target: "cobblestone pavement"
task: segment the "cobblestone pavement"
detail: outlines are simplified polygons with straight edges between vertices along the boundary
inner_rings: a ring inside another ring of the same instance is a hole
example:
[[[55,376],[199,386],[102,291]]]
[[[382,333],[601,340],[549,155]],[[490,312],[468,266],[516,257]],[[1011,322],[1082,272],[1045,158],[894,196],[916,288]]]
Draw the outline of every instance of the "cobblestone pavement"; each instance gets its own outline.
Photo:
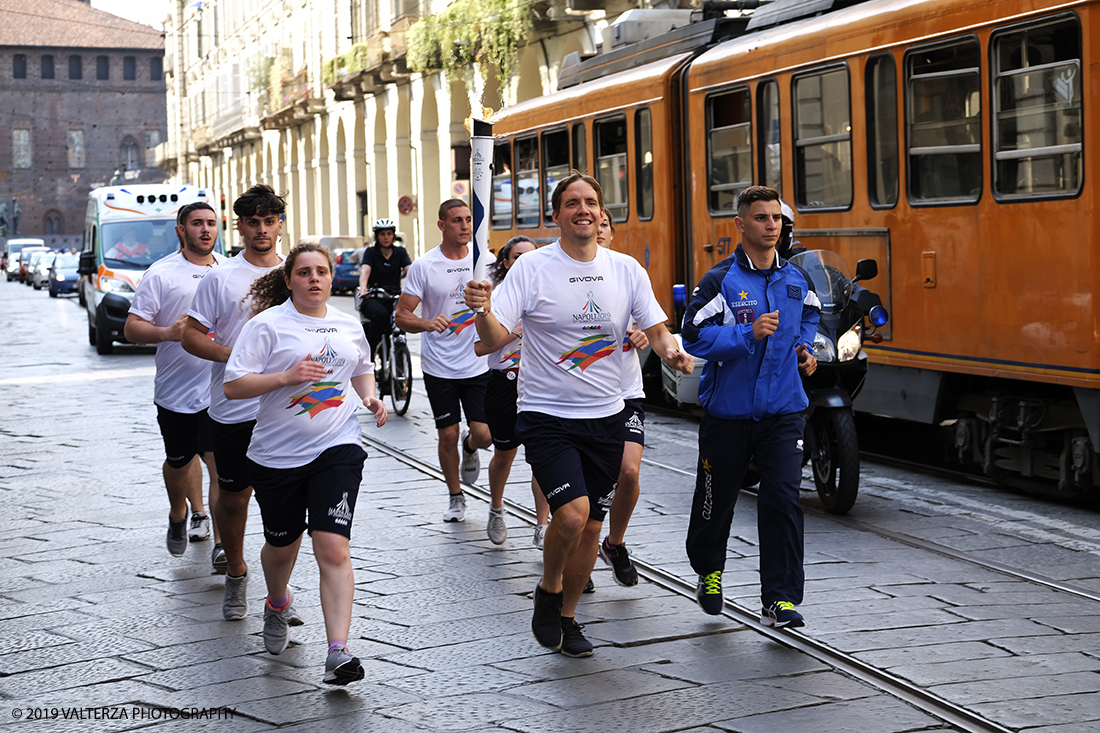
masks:
[[[541,554],[531,546],[529,525],[510,515],[507,544],[494,547],[485,536],[486,504],[471,499],[465,523],[443,524],[444,485],[376,450],[367,461],[351,545],[357,586],[350,647],[364,661],[366,680],[336,690],[321,683],[325,646],[316,568],[307,539],[291,582],[307,625],[291,628],[291,647],[277,657],[262,649],[261,519],[253,502],[245,550],[253,570],[250,617],[235,623],[221,619],[222,577],[210,574],[210,542],[194,543],[183,558],[171,558],[164,546],[167,504],[160,473],[163,452],[152,403],[152,348],[123,346],[110,357],[98,357],[86,341],[86,318],[76,303],[0,282],[0,339],[7,368],[0,376],[6,406],[0,487],[0,730],[128,730],[148,726],[219,731],[314,730],[330,723],[361,731],[741,731],[915,731],[947,729],[937,719],[726,618],[705,617],[694,604],[651,583],[620,589],[600,563],[594,575],[597,592],[583,599],[577,616],[598,648],[591,659],[569,659],[537,646],[530,632],[531,592],[541,572]],[[1013,582],[986,570],[810,516],[807,526],[807,633],[959,701],[1012,728],[1063,733],[1098,730],[1100,665],[1097,604]],[[1096,537],[1032,514],[1023,501],[1007,505],[996,527],[929,493],[950,488],[922,486],[918,496],[897,472],[871,467],[859,510],[896,530],[1007,561],[1023,558],[1062,578],[1097,589]],[[643,497],[627,538],[638,557],[687,578],[683,541],[695,456],[691,422],[655,418],[643,474]],[[756,546],[753,501],[740,504],[726,576],[728,595],[749,608],[755,608]],[[435,435],[419,383],[409,415],[368,433],[435,465]],[[530,505],[526,465],[517,460],[507,498]]]

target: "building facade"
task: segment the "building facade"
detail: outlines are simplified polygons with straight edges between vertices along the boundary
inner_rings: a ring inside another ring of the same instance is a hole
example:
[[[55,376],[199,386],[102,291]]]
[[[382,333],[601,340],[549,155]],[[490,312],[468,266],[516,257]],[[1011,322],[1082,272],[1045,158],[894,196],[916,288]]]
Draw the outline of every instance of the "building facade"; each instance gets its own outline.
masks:
[[[158,30],[96,10],[81,0],[30,0],[0,6],[0,130],[0,236],[78,235],[82,231],[89,190],[114,180],[147,183],[161,183],[168,177],[156,163],[155,148],[166,139],[166,115],[163,38]]]
[[[231,202],[253,184],[263,182],[289,195],[283,247],[306,235],[369,235],[372,221],[383,216],[394,219],[414,257],[438,243],[437,208],[443,200],[468,193],[469,137],[463,121],[486,107],[493,109],[554,91],[561,60],[568,52],[594,53],[613,9],[578,10],[575,0],[555,0],[534,5],[532,36],[518,54],[515,74],[502,86],[493,70],[474,71],[455,81],[442,72],[412,73],[407,64],[408,30],[422,15],[444,11],[448,0],[387,0],[383,2],[324,0],[178,0],[165,25],[169,132],[156,157],[174,181],[205,186],[224,196],[227,243],[236,245]]]

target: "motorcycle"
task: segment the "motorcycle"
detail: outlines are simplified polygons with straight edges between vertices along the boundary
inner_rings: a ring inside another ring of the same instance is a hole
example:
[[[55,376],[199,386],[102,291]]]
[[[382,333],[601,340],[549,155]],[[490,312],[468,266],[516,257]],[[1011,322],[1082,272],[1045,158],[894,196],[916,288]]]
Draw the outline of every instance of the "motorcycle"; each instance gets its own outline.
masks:
[[[809,250],[793,255],[789,260],[803,269],[811,278],[821,305],[821,316],[813,345],[818,367],[812,376],[801,375],[810,402],[805,432],[803,465],[811,464],[816,488],[824,507],[831,513],[846,514],[854,504],[859,488],[859,450],[852,403],[863,387],[867,371],[867,357],[863,350],[864,341],[881,342],[883,336],[875,330],[887,323],[889,316],[878,295],[856,283],[875,278],[878,273],[876,260],[862,259],[857,264],[855,277],[850,277],[847,264],[841,256],[829,250]]]

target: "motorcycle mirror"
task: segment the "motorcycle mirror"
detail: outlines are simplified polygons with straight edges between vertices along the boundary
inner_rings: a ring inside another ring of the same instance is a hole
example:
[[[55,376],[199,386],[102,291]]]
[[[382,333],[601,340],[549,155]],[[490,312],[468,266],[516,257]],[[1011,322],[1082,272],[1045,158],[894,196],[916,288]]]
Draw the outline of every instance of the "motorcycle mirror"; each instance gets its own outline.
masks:
[[[877,262],[873,259],[865,259],[857,261],[856,274],[852,281],[853,283],[859,281],[874,279],[878,275]]]

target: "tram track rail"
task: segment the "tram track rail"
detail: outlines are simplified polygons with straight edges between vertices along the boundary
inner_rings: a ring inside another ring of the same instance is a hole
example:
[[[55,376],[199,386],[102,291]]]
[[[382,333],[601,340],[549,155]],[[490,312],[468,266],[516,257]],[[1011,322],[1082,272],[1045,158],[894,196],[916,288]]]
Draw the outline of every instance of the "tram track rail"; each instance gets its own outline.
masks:
[[[722,615],[779,644],[798,651],[907,703],[957,729],[971,733],[1011,733],[1012,729],[1004,727],[960,705],[953,703],[899,677],[835,648],[790,629],[778,630],[760,623],[756,612],[727,599]],[[695,602],[695,585],[657,566],[634,557],[633,561],[640,576],[664,589]],[[362,437],[366,444],[410,467],[441,481],[443,477],[441,470],[397,448],[364,433]],[[533,525],[537,518],[531,509],[505,498],[504,503],[511,513]],[[463,484],[463,490],[488,502],[489,490],[475,484]],[[865,527],[856,522],[838,517],[841,523],[850,523],[862,531],[877,531],[872,527]],[[682,474],[686,471],[644,459],[647,463]],[[1023,575],[1016,576],[1030,580]]]

